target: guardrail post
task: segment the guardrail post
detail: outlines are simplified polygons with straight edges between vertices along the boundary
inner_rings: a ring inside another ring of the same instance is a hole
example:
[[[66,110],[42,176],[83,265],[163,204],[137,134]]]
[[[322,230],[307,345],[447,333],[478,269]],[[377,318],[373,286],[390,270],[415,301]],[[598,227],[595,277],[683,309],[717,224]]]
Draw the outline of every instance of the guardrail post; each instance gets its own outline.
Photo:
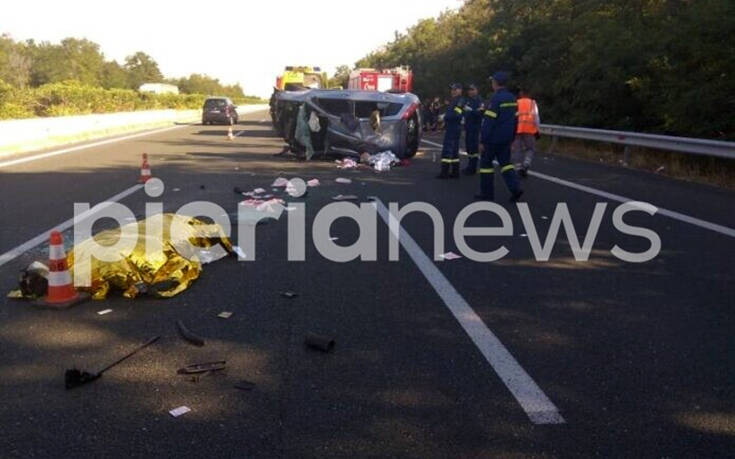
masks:
[[[553,136],[552,138],[552,142],[549,148],[548,153],[549,154],[553,154],[554,151],[557,143],[558,138],[557,136]]]
[[[623,165],[627,167],[629,165],[630,161],[630,145],[626,144],[624,148],[623,157]]]

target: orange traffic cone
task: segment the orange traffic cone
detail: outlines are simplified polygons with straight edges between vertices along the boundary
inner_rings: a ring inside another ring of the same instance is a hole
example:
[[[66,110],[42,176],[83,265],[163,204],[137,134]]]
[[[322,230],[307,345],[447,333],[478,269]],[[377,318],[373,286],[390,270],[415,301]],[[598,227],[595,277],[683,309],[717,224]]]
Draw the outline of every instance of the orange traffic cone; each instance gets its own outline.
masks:
[[[234,138],[232,126],[230,126],[228,130],[228,134],[227,135],[228,140],[233,140]]]
[[[143,153],[142,156],[141,174],[138,183],[146,183],[152,176],[150,166],[148,162],[148,158],[147,153]]]
[[[74,288],[72,284],[71,275],[68,269],[67,261],[63,243],[63,237],[59,231],[52,231],[50,235],[48,284],[47,295],[40,300],[38,304],[58,309],[66,308],[89,298],[89,295],[84,293],[80,294]]]

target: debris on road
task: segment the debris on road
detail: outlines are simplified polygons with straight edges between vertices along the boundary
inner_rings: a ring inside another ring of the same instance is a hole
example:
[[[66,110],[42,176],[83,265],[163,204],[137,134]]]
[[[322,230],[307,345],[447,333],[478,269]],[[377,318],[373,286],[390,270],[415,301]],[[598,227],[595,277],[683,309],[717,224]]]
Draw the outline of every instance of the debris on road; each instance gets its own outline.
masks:
[[[234,388],[245,391],[249,391],[255,388],[255,383],[250,381],[245,380],[241,380],[234,385]]]
[[[305,340],[305,344],[309,347],[319,350],[323,352],[330,352],[334,348],[335,344],[335,340],[331,337],[315,334],[317,333],[310,332],[306,334]]]
[[[332,199],[336,201],[355,201],[359,199],[359,197],[355,195],[344,195],[340,194],[335,196]]]
[[[97,312],[98,315],[105,315],[113,311],[112,309],[105,309]]]
[[[543,220],[547,220],[550,218],[547,216],[541,216],[541,219]]]
[[[180,406],[180,407],[170,410],[169,413],[175,418],[187,413],[191,411],[190,407],[184,406]]]
[[[192,332],[184,325],[183,321],[179,320],[176,323],[180,336],[185,340],[190,343],[196,346],[201,347],[205,345],[204,339],[198,335]]]
[[[118,229],[102,231],[91,238],[76,245],[66,258],[72,271],[80,269],[91,274],[91,286],[80,290],[91,293],[94,299],[103,300],[113,288],[123,291],[123,297],[132,298],[146,292],[157,297],[170,298],[187,289],[200,275],[203,262],[210,262],[232,253],[232,247],[221,226],[207,223],[197,218],[173,214],[157,214],[147,219],[125,225]],[[121,259],[118,255],[116,245],[121,238],[132,238],[131,245],[135,247],[128,256]],[[163,227],[162,239],[153,234],[147,234],[146,227]],[[163,252],[148,254],[146,248],[160,246]],[[101,255],[108,259],[120,259],[114,262],[101,261]],[[218,246],[217,252],[212,251]]]
[[[398,158],[390,151],[384,151],[366,157],[364,162],[370,165],[377,171],[386,171],[390,170],[391,166],[398,162]]]
[[[233,246],[233,252],[241,259],[245,259],[247,258],[245,252],[238,246]]]
[[[281,296],[291,299],[297,297],[298,295],[297,293],[290,291],[282,291],[284,292],[280,292]]]
[[[177,374],[184,375],[188,375],[205,373],[219,371],[226,369],[226,361],[222,360],[220,361],[209,362],[201,363],[191,364],[181,368],[177,370]]]
[[[92,373],[74,368],[66,370],[65,375],[65,387],[67,390],[75,388],[100,378],[103,374],[103,373],[126,360],[134,355],[138,352],[159,340],[161,336],[156,336],[116,361],[96,373]]]
[[[346,184],[351,184],[352,182],[352,180],[347,178],[339,177],[335,179],[336,184],[337,183]]]
[[[307,182],[307,186],[310,187],[316,187],[320,185],[320,183],[318,179],[315,178],[308,181]]]
[[[258,187],[260,188],[255,188],[252,193],[259,194],[265,193],[266,190],[263,188],[262,188]]]
[[[288,182],[288,180],[282,177],[277,177],[271,185],[271,187],[278,188],[287,186]]]
[[[358,164],[356,161],[350,158],[346,158],[339,160],[335,160],[336,165],[340,169],[350,169],[357,168]]]
[[[19,278],[19,288],[10,292],[7,297],[13,299],[37,299],[46,295],[48,287],[48,277],[49,269],[45,264],[35,261],[26,268],[21,270]]]
[[[526,233],[522,233],[518,235],[521,237],[527,237],[527,234]]]
[[[440,255],[441,259],[449,261],[462,258],[463,257],[451,251]]]
[[[223,319],[228,319],[234,314],[231,312],[227,311],[223,311],[216,316]]]

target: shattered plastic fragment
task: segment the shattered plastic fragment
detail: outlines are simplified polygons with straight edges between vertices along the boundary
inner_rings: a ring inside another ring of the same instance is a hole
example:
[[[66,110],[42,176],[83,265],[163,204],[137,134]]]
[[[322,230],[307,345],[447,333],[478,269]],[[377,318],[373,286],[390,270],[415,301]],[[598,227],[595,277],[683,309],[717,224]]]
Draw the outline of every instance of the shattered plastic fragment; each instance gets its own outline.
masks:
[[[335,179],[335,182],[344,184],[348,184],[352,183],[352,181],[351,179],[339,177]]]
[[[338,168],[341,169],[349,169],[356,168],[357,166],[357,162],[350,158],[346,158],[342,160],[336,160],[335,163],[336,163]]]
[[[97,312],[98,315],[104,315],[109,313],[112,312],[112,309],[105,309]]]
[[[255,188],[253,191],[254,194],[260,194],[265,192],[266,190],[263,188]]]
[[[185,406],[181,406],[181,407],[176,408],[169,411],[170,415],[174,417],[178,417],[191,411],[191,409]]]
[[[549,217],[545,216],[541,216],[541,219],[544,220],[548,220]]]
[[[518,236],[523,237],[527,237],[527,234],[526,233],[522,233]]]
[[[290,291],[283,291],[282,293],[281,291],[281,296],[291,299],[297,297],[298,295],[297,293]]]
[[[453,260],[457,259],[462,258],[461,256],[453,252],[446,252],[448,253],[441,254],[440,257],[441,258],[444,260]]]
[[[234,314],[231,312],[227,311],[223,311],[216,316],[223,319],[228,319]]]
[[[315,179],[312,179],[307,182],[307,186],[311,187],[315,187],[320,185],[320,183],[318,179],[314,178]]]
[[[272,187],[278,188],[279,187],[283,187],[287,186],[288,182],[288,180],[282,177],[277,177],[274,181],[271,186]]]

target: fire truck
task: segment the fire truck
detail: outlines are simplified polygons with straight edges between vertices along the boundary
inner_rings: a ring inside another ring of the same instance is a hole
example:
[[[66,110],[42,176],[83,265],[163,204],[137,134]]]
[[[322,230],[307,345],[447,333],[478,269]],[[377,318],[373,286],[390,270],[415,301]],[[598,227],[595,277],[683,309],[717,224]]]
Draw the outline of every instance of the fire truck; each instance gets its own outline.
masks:
[[[382,69],[362,68],[353,70],[350,74],[348,89],[368,90],[372,90],[384,92],[411,92],[413,85],[413,73],[409,67],[402,66],[390,69]]]
[[[277,76],[275,88],[279,90],[293,91],[307,88],[316,89],[323,89],[327,87],[327,76],[325,72],[322,72],[320,67],[298,66],[286,66],[282,74]]]

